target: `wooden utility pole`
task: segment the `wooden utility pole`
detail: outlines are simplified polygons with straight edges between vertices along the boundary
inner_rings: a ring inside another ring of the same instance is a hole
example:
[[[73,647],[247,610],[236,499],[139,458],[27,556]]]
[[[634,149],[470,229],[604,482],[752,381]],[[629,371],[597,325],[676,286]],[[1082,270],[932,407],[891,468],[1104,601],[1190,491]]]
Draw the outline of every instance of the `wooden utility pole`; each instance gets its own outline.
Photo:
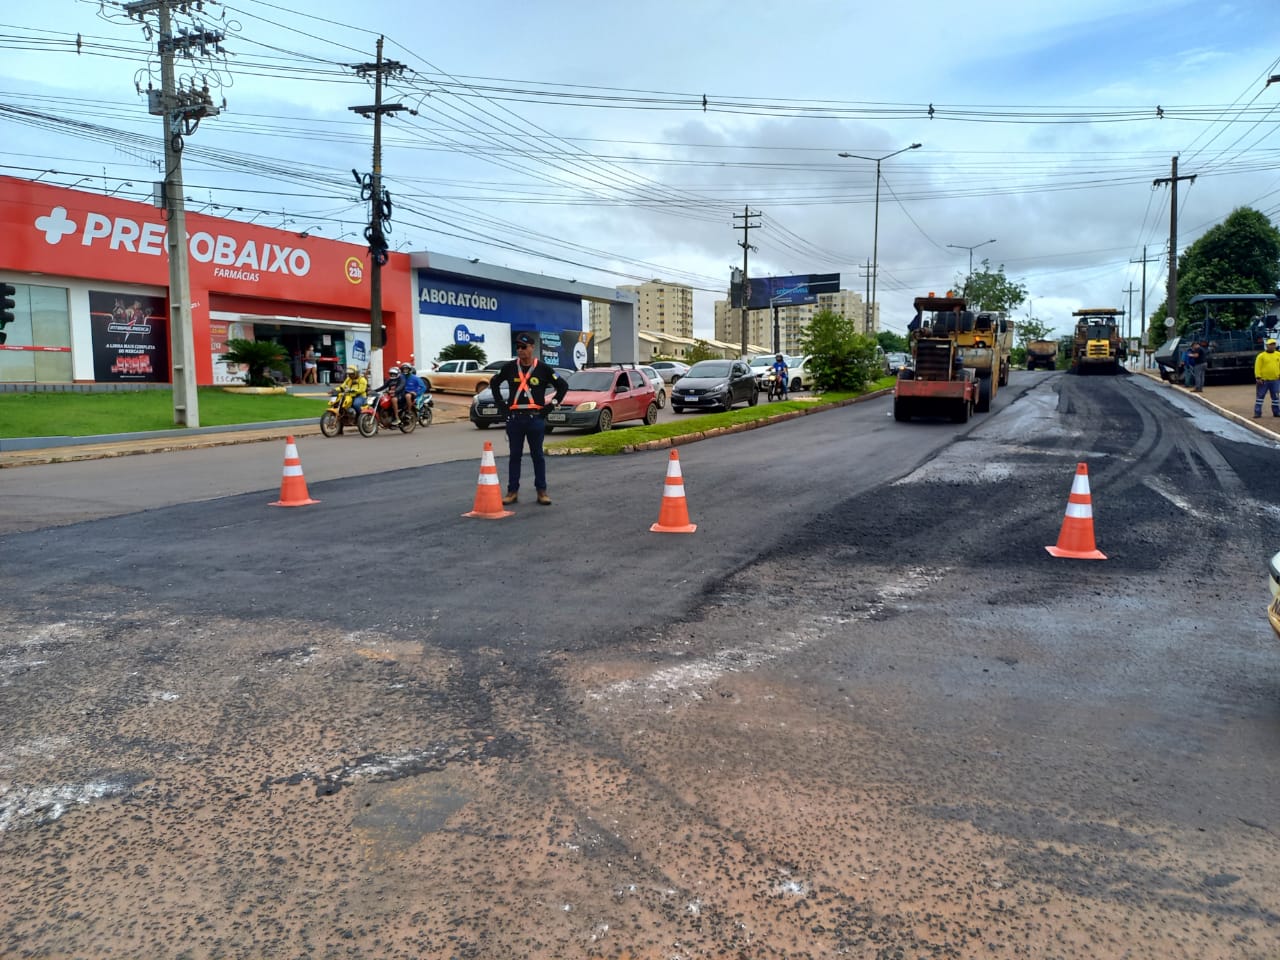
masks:
[[[1177,185],[1179,180],[1188,180],[1194,182],[1196,175],[1178,176],[1178,156],[1172,157],[1171,176],[1167,178],[1156,178],[1152,185],[1171,184],[1170,237],[1168,255],[1169,259],[1167,305],[1168,316],[1175,321],[1172,328],[1176,330],[1177,316]]]
[[[376,46],[377,56],[375,64],[358,64],[354,68],[359,75],[374,74],[375,102],[371,105],[348,107],[352,111],[374,119],[372,174],[364,178],[353,171],[362,191],[362,198],[370,201],[370,220],[365,232],[371,264],[370,275],[370,351],[375,354],[383,348],[382,320],[381,268],[388,260],[386,233],[389,229],[391,209],[389,193],[382,187],[381,141],[381,119],[384,114],[407,109],[401,104],[382,104],[383,75],[399,73],[405,69],[402,63],[383,59],[384,37],[379,36]],[[380,362],[376,373],[381,376]]]
[[[748,242],[749,230],[759,228],[760,224],[750,222],[751,218],[760,216],[758,212],[753,213],[749,210],[749,206],[744,206],[744,215],[733,215],[734,220],[742,220],[743,239],[738,244],[743,250],[741,321],[741,355],[745,359],[748,352],[748,335],[747,320],[750,296],[750,285],[748,269],[748,251],[757,249]],[[734,229],[740,229],[735,225]]]

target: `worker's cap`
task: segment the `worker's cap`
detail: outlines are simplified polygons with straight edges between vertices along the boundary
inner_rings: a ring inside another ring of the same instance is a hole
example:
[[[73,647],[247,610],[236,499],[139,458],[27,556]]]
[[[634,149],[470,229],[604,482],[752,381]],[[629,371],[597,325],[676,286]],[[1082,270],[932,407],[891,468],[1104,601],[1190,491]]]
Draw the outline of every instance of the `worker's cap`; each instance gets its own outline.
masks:
[[[1265,341],[1266,345],[1273,345],[1273,346],[1277,344],[1277,340],[1274,338],[1270,338]]]
[[[526,333],[521,333],[516,335],[515,342],[518,345],[533,345],[535,341],[531,335]]]

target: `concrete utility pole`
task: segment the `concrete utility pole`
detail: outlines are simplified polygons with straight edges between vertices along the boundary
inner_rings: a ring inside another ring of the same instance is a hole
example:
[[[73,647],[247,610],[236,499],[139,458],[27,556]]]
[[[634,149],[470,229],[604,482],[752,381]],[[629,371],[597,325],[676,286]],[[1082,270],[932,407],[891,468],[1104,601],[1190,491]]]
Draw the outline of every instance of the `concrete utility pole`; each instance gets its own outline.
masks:
[[[749,222],[751,218],[760,216],[759,212],[753,213],[749,210],[749,206],[744,206],[744,215],[733,215],[734,220],[742,220],[743,239],[738,244],[743,250],[742,287],[741,320],[741,354],[744,359],[748,352],[748,336],[747,321],[750,293],[750,285],[748,269],[748,251],[757,249],[748,241],[749,230],[759,228],[761,224]],[[735,225],[734,229],[740,229]]]
[[[1140,350],[1145,350],[1147,345],[1145,328],[1146,310],[1145,302],[1146,282],[1146,263],[1151,262],[1158,262],[1159,258],[1147,258],[1147,245],[1144,245],[1141,261],[1130,259],[1131,263],[1142,262],[1142,288],[1140,300],[1141,315],[1140,320]]]
[[[1172,329],[1176,329],[1177,315],[1177,186],[1178,180],[1188,180],[1192,182],[1196,179],[1196,175],[1178,176],[1178,156],[1172,157],[1171,177],[1166,178],[1158,178],[1153,181],[1153,185],[1160,185],[1168,182],[1171,186],[1171,199],[1168,282],[1167,304],[1169,317],[1174,320]]]
[[[872,266],[871,261],[869,258],[864,265],[858,268],[864,271],[865,282],[864,321],[864,334],[869,334],[871,330],[871,286]]]
[[[194,134],[202,118],[219,114],[219,108],[213,105],[207,86],[197,89],[193,81],[181,88],[175,76],[174,54],[193,59],[213,51],[221,54],[222,33],[203,29],[197,22],[193,30],[184,29],[175,37],[171,24],[171,5],[186,13],[188,5],[177,0],[145,0],[123,6],[129,17],[143,21],[148,14],[158,14],[157,45],[161,69],[161,90],[148,89],[148,113],[164,118],[165,168],[161,199],[167,221],[166,242],[170,272],[168,301],[174,424],[180,426],[199,427],[199,417],[190,286],[189,250],[185,220],[184,191],[181,158],[185,137]]]
[[[365,232],[370,258],[370,366],[376,376],[382,376],[380,351],[384,345],[383,338],[381,276],[381,268],[388,260],[388,247],[386,235],[389,231],[391,211],[390,196],[382,186],[381,139],[381,119],[383,115],[406,109],[402,104],[382,104],[383,75],[400,73],[405,69],[402,63],[383,59],[384,37],[379,36],[376,46],[376,62],[356,65],[353,69],[362,76],[374,74],[375,104],[350,107],[348,109],[374,121],[372,161],[372,174],[364,177],[353,170],[353,174],[361,187],[362,197],[370,202],[370,220]]]

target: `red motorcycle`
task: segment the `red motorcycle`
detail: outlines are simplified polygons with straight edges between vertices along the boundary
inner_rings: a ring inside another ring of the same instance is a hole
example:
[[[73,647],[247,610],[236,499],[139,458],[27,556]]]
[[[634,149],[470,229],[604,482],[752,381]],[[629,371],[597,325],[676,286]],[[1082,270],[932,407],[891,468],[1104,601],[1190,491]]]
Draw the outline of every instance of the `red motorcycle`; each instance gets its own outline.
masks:
[[[379,429],[389,430],[396,426],[393,422],[395,416],[391,393],[384,391],[375,391],[361,411],[357,425],[362,436],[369,437],[376,435]],[[398,429],[405,434],[413,432],[419,423],[416,411],[412,408],[400,410]]]

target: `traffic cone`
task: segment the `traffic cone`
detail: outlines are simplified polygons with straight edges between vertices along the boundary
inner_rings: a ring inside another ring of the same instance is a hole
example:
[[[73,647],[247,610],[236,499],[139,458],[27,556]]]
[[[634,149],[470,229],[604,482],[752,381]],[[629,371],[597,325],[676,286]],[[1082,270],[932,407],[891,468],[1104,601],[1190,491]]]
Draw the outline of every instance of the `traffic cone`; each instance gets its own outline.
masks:
[[[477,489],[474,502],[473,510],[462,515],[466,517],[489,519],[499,519],[513,515],[512,511],[504,510],[502,502],[496,465],[491,441],[485,441]]]
[[[1045,547],[1050,554],[1057,557],[1098,560],[1107,559],[1106,555],[1097,549],[1094,538],[1092,509],[1087,467],[1087,463],[1079,462],[1077,467],[1057,545]]]
[[[678,454],[677,450],[671,449],[663,491],[659,521],[651,526],[651,532],[674,533],[693,533],[696,529],[696,525],[689,522],[688,511]]]
[[[282,483],[279,501],[271,502],[271,506],[292,507],[302,506],[320,502],[309,497],[296,445],[293,436],[287,437]]]

